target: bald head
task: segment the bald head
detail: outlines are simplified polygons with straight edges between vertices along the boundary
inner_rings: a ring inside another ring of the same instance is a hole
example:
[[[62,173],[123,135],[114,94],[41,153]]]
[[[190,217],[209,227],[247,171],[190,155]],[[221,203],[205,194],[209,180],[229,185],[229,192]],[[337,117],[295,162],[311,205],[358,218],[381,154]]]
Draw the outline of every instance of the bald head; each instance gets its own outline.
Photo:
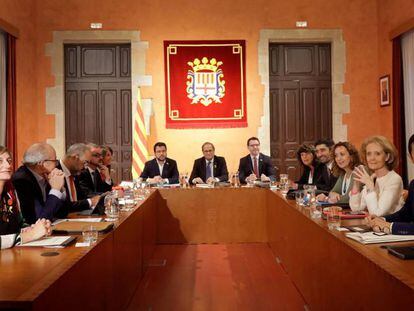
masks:
[[[25,152],[23,156],[23,163],[30,166],[46,160],[51,160],[56,159],[56,153],[53,147],[50,145],[46,143],[36,143],[32,145],[25,151]]]

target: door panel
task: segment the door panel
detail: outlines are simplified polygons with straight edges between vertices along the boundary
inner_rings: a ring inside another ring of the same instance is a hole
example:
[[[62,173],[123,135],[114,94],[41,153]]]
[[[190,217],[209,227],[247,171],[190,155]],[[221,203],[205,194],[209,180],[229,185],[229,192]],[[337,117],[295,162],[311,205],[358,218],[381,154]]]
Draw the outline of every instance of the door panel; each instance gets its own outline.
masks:
[[[107,145],[113,149],[112,177],[116,183],[131,179],[132,135],[131,75],[130,44],[107,45],[103,44],[91,44],[79,45],[71,44],[65,46],[65,93],[66,147],[78,142],[90,142],[100,145]]]
[[[297,180],[301,174],[301,168],[296,157],[296,151],[302,143],[314,143],[318,138],[332,138],[331,70],[330,49],[330,44],[270,44],[269,48],[270,114],[270,122],[271,152],[272,160],[277,169],[278,173],[288,173],[291,179]]]

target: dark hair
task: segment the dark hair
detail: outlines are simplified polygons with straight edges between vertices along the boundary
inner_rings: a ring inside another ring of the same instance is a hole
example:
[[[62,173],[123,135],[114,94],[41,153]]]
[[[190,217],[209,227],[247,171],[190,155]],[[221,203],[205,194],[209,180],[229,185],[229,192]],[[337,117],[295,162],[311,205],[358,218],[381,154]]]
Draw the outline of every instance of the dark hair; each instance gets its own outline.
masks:
[[[413,149],[414,139],[414,134],[409,138],[408,145],[408,150],[411,157],[411,153]]]
[[[315,147],[319,145],[325,145],[329,148],[330,148],[334,145],[334,141],[330,139],[320,139],[316,141],[314,145]]]
[[[247,146],[249,146],[250,141],[255,140],[257,140],[259,143],[260,145],[260,140],[256,137],[250,137],[247,141]]]
[[[105,157],[108,152],[109,151],[111,155],[113,155],[113,151],[112,148],[106,145],[102,145],[100,146],[102,150],[102,156]]]
[[[335,159],[335,150],[339,147],[344,147],[348,152],[351,158],[349,166],[352,169],[361,164],[361,163],[358,151],[355,147],[355,146],[348,142],[339,142],[333,146],[331,153],[332,153],[332,158]],[[334,160],[332,168],[332,173],[335,177],[339,177],[340,175],[345,173],[345,170],[340,168],[337,164],[335,160]]]
[[[165,147],[167,150],[167,147],[165,143],[163,142],[158,142],[156,143],[155,143],[153,148],[154,152],[156,151],[156,147]]]
[[[303,167],[304,165],[301,158],[301,153],[305,152],[306,153],[312,153],[313,157],[313,161],[312,165],[316,166],[317,160],[315,151],[315,147],[313,145],[307,144],[302,144],[298,149],[296,153],[297,154],[297,158],[299,162]]]

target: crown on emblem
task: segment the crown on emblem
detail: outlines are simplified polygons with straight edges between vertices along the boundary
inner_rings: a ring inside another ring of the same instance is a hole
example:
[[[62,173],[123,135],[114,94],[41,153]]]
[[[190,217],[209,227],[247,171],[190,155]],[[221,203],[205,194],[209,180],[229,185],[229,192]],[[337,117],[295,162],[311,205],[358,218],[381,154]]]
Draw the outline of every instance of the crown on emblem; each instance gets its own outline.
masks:
[[[203,57],[201,61],[197,58],[195,58],[193,62],[188,62],[188,65],[192,67],[194,71],[195,72],[205,70],[216,72],[219,66],[223,64],[221,61],[218,61],[214,58],[210,59],[210,62],[207,57]]]

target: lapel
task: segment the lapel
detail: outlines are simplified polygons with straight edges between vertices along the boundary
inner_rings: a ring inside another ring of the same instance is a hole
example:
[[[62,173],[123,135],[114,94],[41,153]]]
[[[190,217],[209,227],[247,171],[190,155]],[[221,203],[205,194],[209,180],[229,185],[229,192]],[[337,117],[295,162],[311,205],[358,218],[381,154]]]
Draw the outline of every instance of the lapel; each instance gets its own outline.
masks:
[[[92,177],[89,173],[90,178],[91,176],[91,181],[93,186],[94,192],[97,192],[98,185],[99,179],[100,181],[100,176],[96,168],[93,173],[94,178],[95,180],[95,184],[93,180],[92,181]]]
[[[248,175],[251,175],[249,174],[254,173],[252,159],[250,153],[246,158],[247,160],[249,171]]]
[[[212,164],[213,166],[213,174],[215,178],[218,174],[217,172],[218,170],[218,162],[216,157],[214,157],[213,160]]]
[[[165,176],[167,175],[168,177],[168,173],[170,165],[167,157],[166,159],[163,167],[163,171],[161,176],[162,178],[166,178]]]
[[[259,177],[260,177],[263,171],[263,156],[260,152],[259,154],[258,159],[258,171]]]
[[[200,176],[203,181],[205,181],[206,177],[206,160],[204,157],[202,158],[201,159],[200,169],[201,168]]]
[[[160,175],[160,172],[158,164],[156,157],[154,160],[153,158],[154,172],[154,176],[156,176]]]
[[[42,191],[36,178],[30,170],[25,166],[23,166],[23,167],[27,173],[31,181],[34,186],[36,195],[37,195],[37,198],[42,205],[45,203],[43,199]],[[48,192],[46,190],[46,198]]]

